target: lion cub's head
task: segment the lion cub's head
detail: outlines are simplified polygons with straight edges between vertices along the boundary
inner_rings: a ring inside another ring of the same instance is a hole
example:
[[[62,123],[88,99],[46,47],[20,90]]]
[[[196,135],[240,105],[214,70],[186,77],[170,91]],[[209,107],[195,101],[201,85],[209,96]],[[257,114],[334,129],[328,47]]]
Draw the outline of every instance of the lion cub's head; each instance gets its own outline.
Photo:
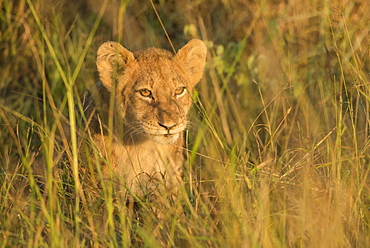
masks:
[[[174,55],[168,51],[155,48],[150,48],[138,52],[132,53],[116,42],[107,42],[101,45],[97,53],[97,66],[102,84],[114,95],[119,114],[123,118],[125,133],[133,137],[149,137],[159,143],[168,144],[176,142],[187,125],[186,116],[191,105],[191,95],[193,88],[202,77],[207,50],[203,41],[195,39],[189,42]]]

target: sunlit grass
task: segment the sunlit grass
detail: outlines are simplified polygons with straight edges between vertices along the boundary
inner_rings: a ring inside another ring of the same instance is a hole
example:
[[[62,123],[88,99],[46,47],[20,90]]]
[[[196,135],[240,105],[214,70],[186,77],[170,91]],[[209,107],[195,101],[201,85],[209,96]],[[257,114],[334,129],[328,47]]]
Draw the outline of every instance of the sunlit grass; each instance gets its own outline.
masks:
[[[195,1],[155,2],[156,13],[151,2],[119,1],[54,1],[5,0],[0,2],[0,166],[0,247],[207,247],[368,247],[370,243],[369,151],[370,141],[370,79],[369,47],[370,27],[369,4],[365,1],[301,1],[287,4],[269,1],[257,3],[250,1]],[[106,40],[117,40],[133,51],[153,45],[171,50],[164,28],[176,49],[193,37],[204,39],[209,47],[205,75],[194,94],[186,147],[188,156],[184,172],[184,184],[174,205],[162,204],[161,200],[137,199],[141,211],[135,211],[117,196],[113,183],[102,178],[100,162],[89,158],[82,164],[81,156],[87,158],[100,157],[88,131],[83,129],[81,98],[97,80],[95,57],[97,47]],[[164,208],[163,215],[159,220],[155,214],[158,208]]]

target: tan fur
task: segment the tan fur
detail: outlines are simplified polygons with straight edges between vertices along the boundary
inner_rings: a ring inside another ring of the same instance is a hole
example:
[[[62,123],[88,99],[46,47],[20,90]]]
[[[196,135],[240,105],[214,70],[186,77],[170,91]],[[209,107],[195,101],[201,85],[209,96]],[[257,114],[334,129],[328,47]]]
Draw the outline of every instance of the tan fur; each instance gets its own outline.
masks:
[[[92,119],[90,126],[93,133],[94,141],[103,158],[110,161],[111,167],[103,165],[103,176],[116,175],[122,186],[122,190],[128,189],[133,193],[139,196],[146,195],[163,186],[166,191],[170,192],[176,189],[181,181],[182,166],[184,161],[183,148],[184,142],[183,133],[187,124],[186,116],[191,105],[191,95],[194,87],[202,77],[203,71],[205,65],[206,47],[201,40],[194,39],[189,42],[174,55],[166,50],[151,48],[138,52],[132,53],[116,42],[107,42],[101,45],[97,53],[97,66],[101,82],[95,93],[94,104],[88,107],[86,113]]]

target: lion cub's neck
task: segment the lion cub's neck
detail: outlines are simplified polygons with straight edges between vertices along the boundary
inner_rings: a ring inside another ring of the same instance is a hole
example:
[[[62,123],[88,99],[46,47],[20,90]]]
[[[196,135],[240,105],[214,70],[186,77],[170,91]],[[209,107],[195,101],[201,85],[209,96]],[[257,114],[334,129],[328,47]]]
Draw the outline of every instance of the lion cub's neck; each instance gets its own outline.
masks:
[[[153,191],[154,184],[144,183],[152,180],[166,182],[166,189],[175,190],[181,178],[181,166],[184,160],[183,151],[183,138],[182,134],[173,144],[160,144],[149,138],[137,140],[127,139],[125,143],[120,140],[110,140],[108,136],[99,134],[94,136],[95,142],[103,157],[107,159],[110,166],[103,167],[103,174],[106,178],[109,175],[117,176],[121,184],[123,184],[138,196],[147,194]]]

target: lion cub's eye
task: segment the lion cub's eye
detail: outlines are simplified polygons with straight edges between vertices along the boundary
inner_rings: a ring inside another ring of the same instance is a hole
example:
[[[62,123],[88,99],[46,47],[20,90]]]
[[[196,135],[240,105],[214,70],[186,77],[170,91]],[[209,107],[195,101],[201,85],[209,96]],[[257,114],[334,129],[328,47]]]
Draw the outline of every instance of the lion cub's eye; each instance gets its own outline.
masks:
[[[180,97],[185,94],[186,90],[186,87],[179,87],[175,89],[175,96]]]
[[[140,92],[139,93],[144,97],[152,97],[152,92],[148,89],[142,89],[138,91]]]

